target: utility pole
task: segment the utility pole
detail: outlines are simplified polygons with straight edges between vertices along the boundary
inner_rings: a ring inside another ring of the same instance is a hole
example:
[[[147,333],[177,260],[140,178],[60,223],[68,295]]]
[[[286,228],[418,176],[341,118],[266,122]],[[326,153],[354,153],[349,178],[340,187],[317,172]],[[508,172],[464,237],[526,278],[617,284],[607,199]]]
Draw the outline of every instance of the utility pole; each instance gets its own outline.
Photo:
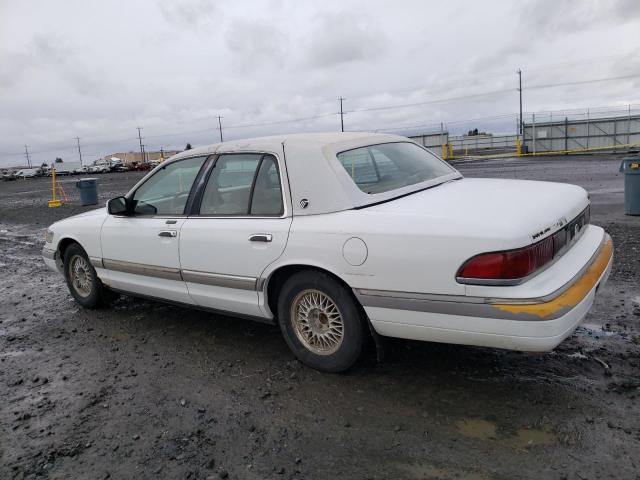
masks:
[[[141,162],[145,161],[144,160],[144,151],[142,141],[141,132],[142,128],[137,126],[138,134],[140,148],[141,158]]]
[[[28,145],[25,145],[25,153],[27,161],[28,167],[31,168],[31,163],[30,156],[28,150]]]
[[[343,118],[344,114],[343,109],[343,101],[347,99],[343,98],[344,97],[339,97],[340,105],[340,111],[341,127],[341,131],[344,132],[344,123]]]
[[[146,149],[145,150],[146,145],[142,144],[141,146],[142,150],[142,161],[146,163],[147,162],[147,158]]]
[[[519,93],[519,125],[518,132],[521,137],[522,137],[523,133],[523,129],[522,106],[522,73],[521,69],[518,69],[517,71],[519,78],[519,85],[518,89]],[[520,139],[523,140],[523,138]]]
[[[79,137],[75,137],[76,141],[77,139],[77,144],[79,155],[80,164],[81,168],[83,166],[81,150],[80,143],[80,139]]]
[[[223,138],[221,122],[221,116],[217,116],[219,124],[219,130],[220,140],[221,144],[223,142]]]

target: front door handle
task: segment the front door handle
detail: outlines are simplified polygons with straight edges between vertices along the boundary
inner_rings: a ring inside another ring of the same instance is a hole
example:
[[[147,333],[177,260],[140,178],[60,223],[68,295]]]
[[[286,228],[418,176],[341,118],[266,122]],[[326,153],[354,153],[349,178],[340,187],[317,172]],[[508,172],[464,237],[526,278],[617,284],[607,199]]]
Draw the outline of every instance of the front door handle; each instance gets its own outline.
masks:
[[[249,237],[249,241],[254,242],[271,242],[272,240],[272,235],[270,234],[254,234]]]
[[[167,230],[163,231],[160,231],[158,235],[158,236],[163,237],[168,237],[172,238],[177,237],[177,231],[175,230]]]

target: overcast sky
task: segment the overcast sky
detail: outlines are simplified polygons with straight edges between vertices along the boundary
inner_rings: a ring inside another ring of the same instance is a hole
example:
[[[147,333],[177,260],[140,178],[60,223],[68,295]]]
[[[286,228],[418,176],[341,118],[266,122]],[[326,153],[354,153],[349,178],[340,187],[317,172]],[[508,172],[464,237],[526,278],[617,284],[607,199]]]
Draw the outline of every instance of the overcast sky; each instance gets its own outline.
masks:
[[[340,1],[80,0],[0,0],[0,165],[24,164],[24,145],[28,143],[34,162],[50,161],[57,156],[76,162],[75,137],[81,137],[83,152],[90,161],[114,151],[138,150],[136,126],[142,127],[148,151],[218,142],[217,115],[221,115],[226,139],[302,131],[334,131],[340,128],[338,97],[345,96],[345,130],[434,131],[444,121],[453,134],[475,127],[496,132],[514,132],[518,108],[517,69],[522,67],[525,112],[640,104],[640,0],[445,1]],[[400,108],[385,108],[414,102],[422,105]],[[552,88],[531,88],[560,83]],[[617,77],[624,79],[590,82]]]

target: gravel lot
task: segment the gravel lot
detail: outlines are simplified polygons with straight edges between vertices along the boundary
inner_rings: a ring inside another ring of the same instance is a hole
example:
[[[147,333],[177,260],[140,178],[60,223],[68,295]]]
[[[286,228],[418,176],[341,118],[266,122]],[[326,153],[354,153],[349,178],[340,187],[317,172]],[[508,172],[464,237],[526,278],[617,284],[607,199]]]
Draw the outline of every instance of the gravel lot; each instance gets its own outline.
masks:
[[[614,238],[616,254],[612,275],[582,327],[553,353],[529,354],[488,349],[392,340],[387,360],[379,364],[372,358],[345,375],[322,374],[298,364],[275,327],[122,296],[110,309],[84,311],[72,301],[62,277],[44,268],[40,255],[44,230],[51,222],[88,209],[79,206],[73,178],[62,179],[72,202],[59,209],[48,209],[49,179],[0,182],[0,478],[142,478],[469,479],[547,479],[640,478],[640,218],[623,215],[623,182],[617,156],[477,160],[453,162],[468,177],[520,178],[572,182],[588,189],[592,199],[592,222],[604,226]],[[99,175],[100,202],[124,192],[142,176],[141,172]]]

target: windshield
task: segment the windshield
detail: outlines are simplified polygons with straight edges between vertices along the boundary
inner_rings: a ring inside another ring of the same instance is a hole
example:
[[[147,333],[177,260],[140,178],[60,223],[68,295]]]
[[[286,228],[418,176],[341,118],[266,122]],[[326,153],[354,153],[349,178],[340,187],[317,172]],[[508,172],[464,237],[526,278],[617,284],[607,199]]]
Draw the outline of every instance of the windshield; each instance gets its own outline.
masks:
[[[377,194],[412,185],[453,173],[456,171],[430,152],[412,143],[405,142],[372,145],[342,152],[337,154],[338,159],[356,184],[362,191],[368,194]]]

